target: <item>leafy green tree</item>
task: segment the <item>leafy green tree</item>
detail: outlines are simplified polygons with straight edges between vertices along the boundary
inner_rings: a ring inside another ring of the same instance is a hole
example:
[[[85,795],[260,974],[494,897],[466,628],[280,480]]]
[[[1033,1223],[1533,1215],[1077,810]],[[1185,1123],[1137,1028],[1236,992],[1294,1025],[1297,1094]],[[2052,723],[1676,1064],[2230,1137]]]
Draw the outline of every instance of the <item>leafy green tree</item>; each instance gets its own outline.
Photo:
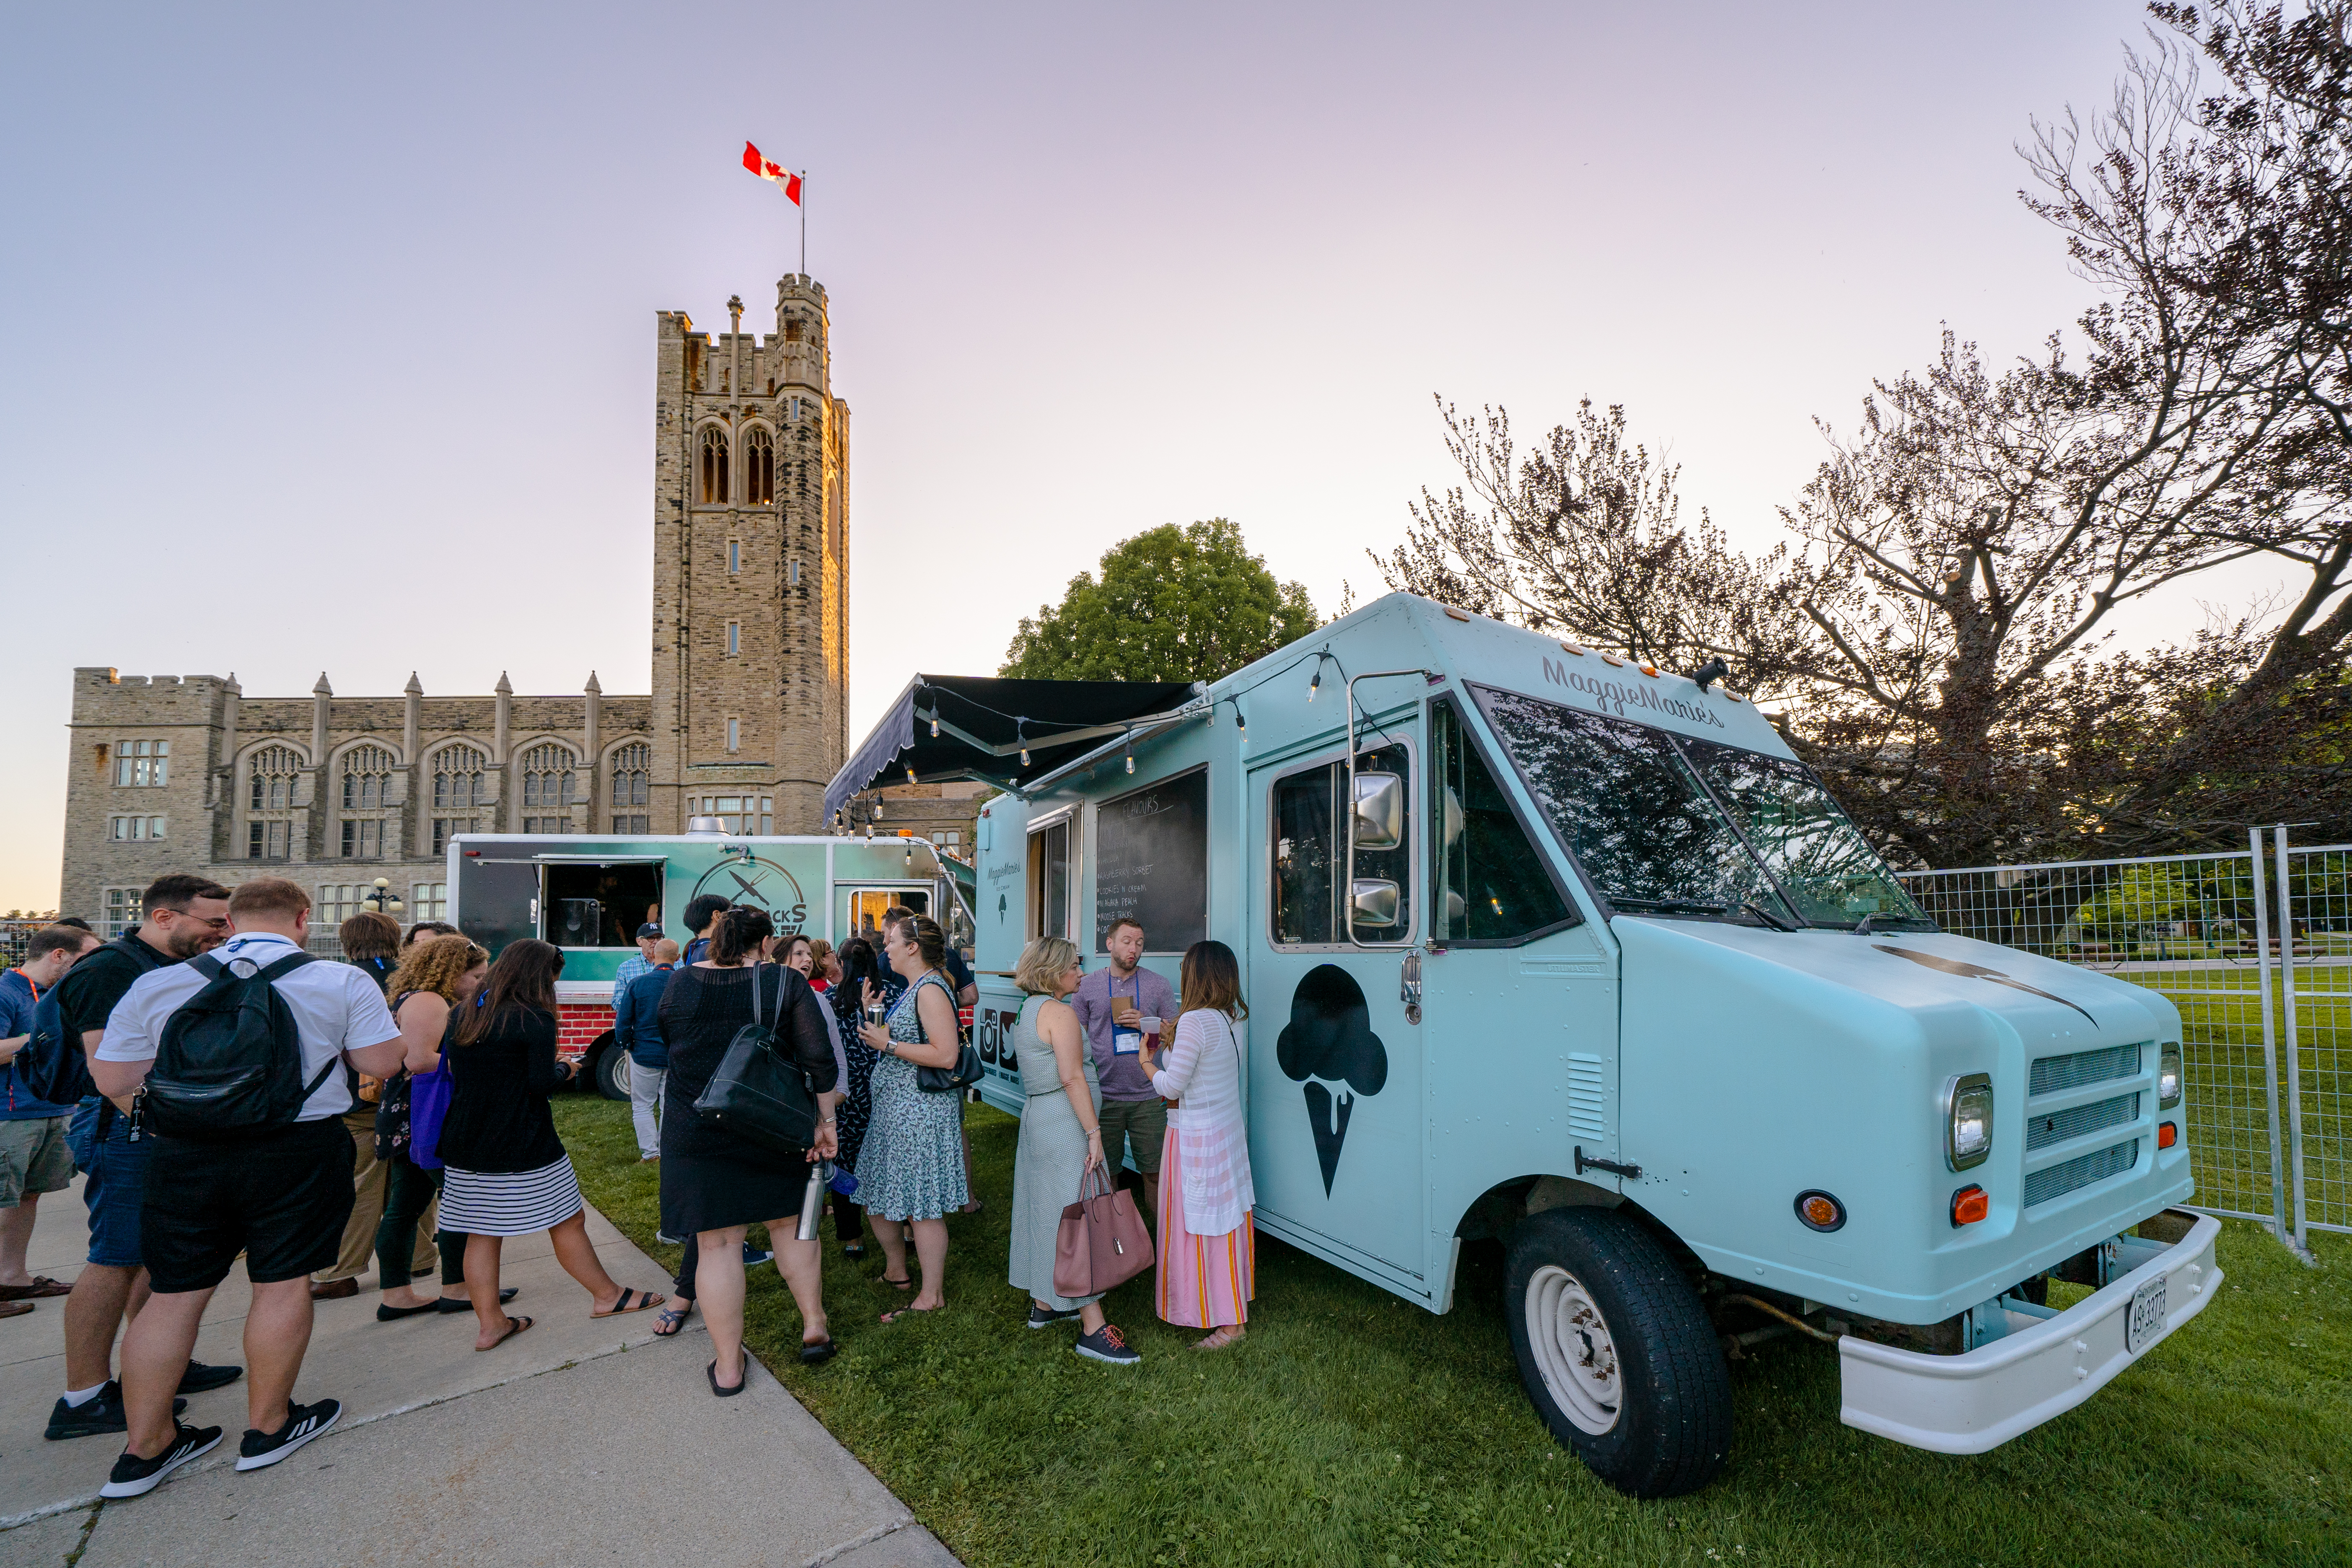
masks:
[[[1010,678],[1159,681],[1213,680],[1315,630],[1321,622],[1302,584],[1278,582],[1259,557],[1248,553],[1237,525],[1220,518],[1184,525],[1164,524],[1123,541],[1102,555],[1098,571],[1073,577],[1059,606],[1042,605],[1036,616],[1023,618],[999,674]]]

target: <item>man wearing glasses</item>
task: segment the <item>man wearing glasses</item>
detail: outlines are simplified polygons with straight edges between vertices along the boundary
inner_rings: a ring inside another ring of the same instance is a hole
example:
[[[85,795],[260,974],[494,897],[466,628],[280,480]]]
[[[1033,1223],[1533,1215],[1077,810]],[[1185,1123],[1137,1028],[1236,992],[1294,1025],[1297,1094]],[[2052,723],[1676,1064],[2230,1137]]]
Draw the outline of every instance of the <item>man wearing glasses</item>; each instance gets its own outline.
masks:
[[[65,1307],[66,1392],[54,1407],[45,1436],[59,1439],[127,1431],[127,1421],[119,1384],[110,1376],[114,1340],[125,1317],[135,1316],[150,1292],[141,1244],[140,1220],[150,1145],[131,1140],[129,1121],[113,1105],[93,1093],[81,1100],[67,1135],[77,1164],[84,1173],[90,1239],[87,1265],[75,1280]],[[203,877],[174,873],[157,879],[144,891],[142,923],[81,958],[58,984],[58,1010],[67,1038],[79,1038],[86,1054],[99,1044],[110,1014],[140,975],[217,947],[226,939],[228,889]],[[192,1361],[178,1388],[184,1394],[221,1386],[241,1375],[242,1367],[210,1366]]]

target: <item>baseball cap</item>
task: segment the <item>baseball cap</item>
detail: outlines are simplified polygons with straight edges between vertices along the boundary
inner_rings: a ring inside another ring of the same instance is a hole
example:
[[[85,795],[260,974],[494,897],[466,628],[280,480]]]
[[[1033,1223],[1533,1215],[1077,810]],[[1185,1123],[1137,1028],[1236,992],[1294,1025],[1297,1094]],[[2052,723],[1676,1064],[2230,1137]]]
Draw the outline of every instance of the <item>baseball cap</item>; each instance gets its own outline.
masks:
[[[636,940],[658,940],[665,936],[664,929],[656,922],[648,921],[640,925],[635,933]]]

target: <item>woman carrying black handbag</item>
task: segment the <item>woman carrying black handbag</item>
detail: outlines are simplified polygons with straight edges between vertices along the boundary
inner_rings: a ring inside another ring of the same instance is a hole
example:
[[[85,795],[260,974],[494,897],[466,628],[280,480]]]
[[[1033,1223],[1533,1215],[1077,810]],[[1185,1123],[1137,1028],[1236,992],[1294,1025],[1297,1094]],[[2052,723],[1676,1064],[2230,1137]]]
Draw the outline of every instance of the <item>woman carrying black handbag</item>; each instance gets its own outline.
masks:
[[[661,1131],[662,1228],[698,1250],[695,1289],[716,1354],[708,1375],[714,1394],[730,1397],[744,1387],[742,1243],[750,1224],[765,1222],[777,1265],[803,1317],[803,1362],[814,1364],[835,1353],[821,1294],[821,1264],[817,1242],[796,1239],[797,1215],[816,1161],[835,1152],[836,1060],[821,1001],[797,972],[766,962],[776,937],[771,917],[757,909],[738,908],[719,917],[706,958],[676,971],[662,996],[659,1016],[670,1056]],[[739,1131],[695,1109],[739,1032],[754,1023],[773,1027],[775,1051],[787,1068],[800,1068],[818,1107],[814,1144],[805,1150],[780,1149]]]

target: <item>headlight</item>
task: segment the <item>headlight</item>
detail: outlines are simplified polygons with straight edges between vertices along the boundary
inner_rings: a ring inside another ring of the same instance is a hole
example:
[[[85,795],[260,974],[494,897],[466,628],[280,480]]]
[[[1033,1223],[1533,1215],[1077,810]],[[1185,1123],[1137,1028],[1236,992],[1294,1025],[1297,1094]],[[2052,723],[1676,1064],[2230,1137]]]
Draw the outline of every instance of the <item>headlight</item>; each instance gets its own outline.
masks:
[[[1993,1090],[1990,1076],[1979,1073],[1959,1076],[1948,1081],[1946,1091],[1947,1121],[1946,1152],[1948,1163],[1953,1171],[1963,1171],[1982,1163],[1989,1156],[1992,1142]]]
[[[2160,1047],[2158,1079],[2159,1108],[2168,1109],[2178,1105],[2182,1099],[2183,1068],[2182,1047],[2177,1043],[2167,1043]]]

